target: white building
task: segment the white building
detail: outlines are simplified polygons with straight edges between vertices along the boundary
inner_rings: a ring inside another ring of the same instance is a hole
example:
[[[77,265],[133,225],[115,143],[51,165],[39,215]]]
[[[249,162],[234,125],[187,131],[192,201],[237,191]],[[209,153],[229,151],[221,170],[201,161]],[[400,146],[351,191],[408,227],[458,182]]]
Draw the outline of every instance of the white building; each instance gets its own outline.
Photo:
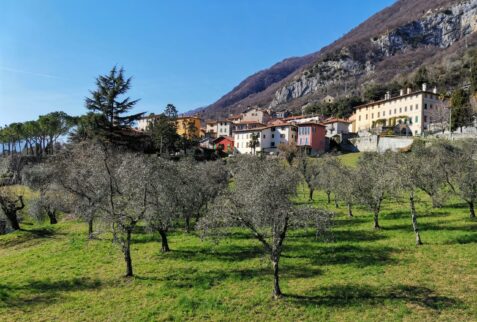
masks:
[[[277,126],[269,126],[251,129],[240,130],[234,131],[234,139],[236,151],[241,154],[253,154],[254,150],[250,145],[254,134],[257,137],[258,142],[255,148],[255,153],[261,152],[270,153],[278,152],[278,146],[281,144],[289,144],[292,142],[296,143],[297,137],[297,126],[290,124],[284,124]]]
[[[261,134],[262,128],[256,128],[252,129],[247,129],[234,131],[233,138],[234,136],[235,151],[241,154],[252,154],[257,153],[261,151]],[[253,135],[257,136],[258,142],[254,150],[250,145],[251,140],[252,142]]]
[[[270,119],[271,117],[268,111],[259,109],[257,108],[250,108],[245,111],[242,114],[241,122],[254,122],[266,124]]]
[[[441,104],[437,94],[437,89],[428,92],[426,84],[423,84],[422,90],[413,93],[409,87],[406,92],[402,89],[399,96],[391,97],[388,92],[384,100],[373,102],[356,107],[356,131],[368,131],[376,128],[380,126],[393,127],[400,125],[404,134],[420,135],[427,130],[432,122],[432,114],[434,109]]]
[[[337,118],[331,118],[326,120],[322,123],[322,124],[326,126],[326,137],[330,138],[336,135],[342,134],[346,134],[350,132],[350,122],[346,120]]]

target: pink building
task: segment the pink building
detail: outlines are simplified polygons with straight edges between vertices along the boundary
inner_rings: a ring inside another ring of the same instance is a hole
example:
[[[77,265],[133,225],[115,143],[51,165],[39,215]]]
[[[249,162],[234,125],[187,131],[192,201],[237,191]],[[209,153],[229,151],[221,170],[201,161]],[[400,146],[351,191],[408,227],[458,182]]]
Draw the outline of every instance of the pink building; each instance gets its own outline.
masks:
[[[326,142],[326,127],[320,123],[311,122],[298,124],[297,123],[298,129],[297,146],[304,148],[308,154],[312,155],[316,155],[325,152]]]

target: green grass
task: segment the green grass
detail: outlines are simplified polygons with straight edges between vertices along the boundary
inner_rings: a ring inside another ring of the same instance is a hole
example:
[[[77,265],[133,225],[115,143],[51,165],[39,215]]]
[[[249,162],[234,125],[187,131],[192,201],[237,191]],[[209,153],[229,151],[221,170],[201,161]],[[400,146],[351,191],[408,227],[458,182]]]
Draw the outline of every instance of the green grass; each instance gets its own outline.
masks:
[[[134,237],[132,252],[136,277],[124,280],[124,264],[119,248],[104,235],[101,240],[87,241],[86,227],[83,223],[63,221],[56,226],[23,224],[25,230],[0,237],[0,320],[11,321],[143,321],[170,320],[327,321],[471,321],[477,319],[477,223],[468,220],[466,207],[455,200],[442,209],[432,209],[428,200],[422,196],[418,209],[421,216],[419,220],[425,245],[416,248],[407,208],[390,202],[385,203],[381,219],[382,231],[373,231],[371,214],[362,209],[356,209],[354,218],[346,217],[344,209],[339,209],[330,241],[316,240],[313,231],[293,231],[286,240],[281,269],[282,290],[287,295],[280,301],[271,300],[272,277],[268,261],[263,255],[259,244],[245,231],[238,231],[231,237],[217,244],[210,241],[202,241],[195,235],[176,232],[170,237],[171,254],[160,254],[158,237],[139,231]],[[325,196],[317,193],[315,203],[324,206]]]
[[[353,167],[357,166],[358,161],[362,154],[363,153],[349,153],[341,155],[338,157],[344,165]]]

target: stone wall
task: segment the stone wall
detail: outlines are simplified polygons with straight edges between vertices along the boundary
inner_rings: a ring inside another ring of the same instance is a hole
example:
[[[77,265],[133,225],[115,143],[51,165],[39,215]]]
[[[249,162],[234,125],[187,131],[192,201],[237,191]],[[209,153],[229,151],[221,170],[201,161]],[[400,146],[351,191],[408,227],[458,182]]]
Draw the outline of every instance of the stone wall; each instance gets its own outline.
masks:
[[[376,152],[383,153],[387,151],[387,150],[396,151],[407,148],[411,146],[414,140],[412,137],[380,137],[376,135],[370,135],[372,136],[361,137],[350,139],[350,142],[356,147],[357,151],[362,152]]]

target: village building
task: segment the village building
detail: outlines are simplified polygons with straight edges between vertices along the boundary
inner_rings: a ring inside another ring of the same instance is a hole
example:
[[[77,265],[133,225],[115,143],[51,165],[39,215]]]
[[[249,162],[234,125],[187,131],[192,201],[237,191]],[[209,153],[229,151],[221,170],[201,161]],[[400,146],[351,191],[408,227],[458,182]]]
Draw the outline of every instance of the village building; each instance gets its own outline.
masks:
[[[325,125],[315,122],[310,122],[306,123],[302,123],[298,124],[297,139],[297,146],[301,147],[308,155],[312,155],[314,156],[325,152],[326,146],[326,129]]]
[[[207,136],[215,138],[216,136],[217,138],[217,121],[215,120],[207,120],[206,122],[206,126],[205,131]]]
[[[201,128],[201,118],[194,116],[181,116],[177,117],[175,122],[176,124],[177,134],[181,136],[194,137],[202,137]],[[146,131],[148,127],[153,121],[155,119],[161,116],[152,114],[142,118],[138,120],[137,125],[137,129],[140,131]]]
[[[235,150],[238,154],[252,154],[256,153],[261,152],[261,132],[262,128],[254,128],[250,129],[247,129],[234,131],[233,138],[234,138]],[[254,149],[250,144],[254,135],[257,139],[256,145]]]
[[[215,150],[219,150],[224,152],[230,154],[234,152],[234,138],[233,138],[229,136],[221,136],[219,137],[213,141],[214,148]]]
[[[266,124],[271,118],[271,117],[268,111],[259,109],[260,108],[250,108],[245,111],[242,114],[241,122],[254,122]]]
[[[342,134],[348,134],[350,131],[350,126],[351,122],[347,120],[338,118],[330,118],[326,120],[322,123],[326,126],[326,137],[330,138],[331,137]]]
[[[277,126],[268,126],[261,130],[261,147],[262,151],[267,152],[273,153],[278,152],[278,146],[281,144],[287,144],[296,143],[297,137],[297,126],[290,124],[284,124]]]
[[[233,132],[251,129],[263,127],[266,126],[264,125],[266,124],[255,121],[240,121],[242,122],[234,123],[233,126]]]
[[[401,135],[419,135],[428,130],[432,121],[432,111],[441,104],[438,96],[436,87],[433,91],[427,91],[427,85],[423,83],[422,89],[413,93],[409,87],[407,91],[401,90],[400,95],[392,98],[388,92],[383,100],[373,102],[356,107],[356,131],[370,131],[379,127],[398,128]]]

